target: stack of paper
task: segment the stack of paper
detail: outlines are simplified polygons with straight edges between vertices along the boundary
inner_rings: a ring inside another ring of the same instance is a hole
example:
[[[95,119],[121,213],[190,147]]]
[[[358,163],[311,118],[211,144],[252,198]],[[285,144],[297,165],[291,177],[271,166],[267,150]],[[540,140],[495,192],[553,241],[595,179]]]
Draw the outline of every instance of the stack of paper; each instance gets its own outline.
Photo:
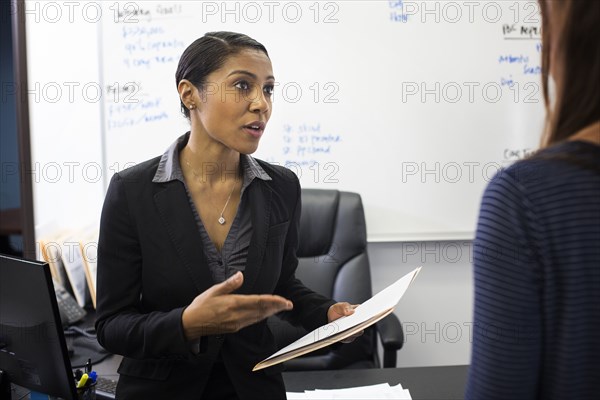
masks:
[[[73,294],[80,307],[84,307],[90,296],[95,308],[96,276],[98,229],[92,226],[83,230],[71,231],[67,230],[63,231],[58,230],[47,233],[39,241],[39,258],[49,263],[52,276],[55,282]]]
[[[94,310],[96,307],[96,297],[97,275],[97,246],[99,234],[98,230],[91,230],[87,232],[88,237],[82,237],[79,243],[80,249],[84,263],[84,271]]]
[[[358,399],[362,400],[397,399],[402,399],[411,400],[411,396],[408,389],[402,388],[401,383],[393,387],[386,383],[381,384],[366,386],[340,389],[324,390],[317,389],[304,391],[303,393],[289,392],[286,393],[288,400],[314,400],[345,399],[349,400]]]

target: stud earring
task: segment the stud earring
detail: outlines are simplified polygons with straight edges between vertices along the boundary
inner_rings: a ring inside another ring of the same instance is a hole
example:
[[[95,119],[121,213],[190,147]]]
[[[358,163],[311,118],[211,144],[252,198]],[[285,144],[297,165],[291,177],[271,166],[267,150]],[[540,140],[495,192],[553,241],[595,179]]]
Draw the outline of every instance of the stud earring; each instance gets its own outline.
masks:
[[[190,110],[192,110],[196,107],[195,106],[194,104],[190,104],[189,107]]]

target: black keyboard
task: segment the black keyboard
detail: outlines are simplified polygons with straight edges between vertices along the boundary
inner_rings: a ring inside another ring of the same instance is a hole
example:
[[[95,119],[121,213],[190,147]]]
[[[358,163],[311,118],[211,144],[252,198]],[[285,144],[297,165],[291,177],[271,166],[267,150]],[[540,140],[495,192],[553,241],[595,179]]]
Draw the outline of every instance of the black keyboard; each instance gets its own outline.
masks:
[[[115,399],[116,387],[118,382],[119,381],[101,377],[98,377],[96,383],[96,400],[102,400]]]

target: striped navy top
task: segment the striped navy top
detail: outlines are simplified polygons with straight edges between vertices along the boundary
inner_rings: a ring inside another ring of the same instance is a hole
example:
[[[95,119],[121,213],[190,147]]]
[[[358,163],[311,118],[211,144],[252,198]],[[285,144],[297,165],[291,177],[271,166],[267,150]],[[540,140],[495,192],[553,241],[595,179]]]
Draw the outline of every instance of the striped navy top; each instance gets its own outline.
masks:
[[[596,399],[600,389],[600,146],[582,142],[567,142],[545,150],[528,160],[522,161],[499,173],[489,184],[483,197],[474,247],[474,280],[475,290],[474,323],[471,363],[466,394],[467,399]]]

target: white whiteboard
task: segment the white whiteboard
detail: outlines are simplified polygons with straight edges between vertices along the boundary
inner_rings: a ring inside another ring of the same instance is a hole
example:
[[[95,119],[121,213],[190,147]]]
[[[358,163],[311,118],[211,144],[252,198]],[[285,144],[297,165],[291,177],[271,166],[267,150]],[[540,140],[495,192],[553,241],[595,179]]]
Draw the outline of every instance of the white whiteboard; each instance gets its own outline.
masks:
[[[50,69],[73,63],[94,71],[104,95],[97,105],[99,151],[106,181],[113,172],[162,153],[171,142],[189,128],[180,111],[174,75],[180,53],[193,41],[208,31],[225,30],[243,32],[263,43],[268,49],[278,85],[274,97],[274,110],[256,157],[287,166],[298,174],[303,187],[334,188],[361,193],[365,207],[369,241],[470,239],[473,235],[481,193],[487,182],[497,170],[536,148],[543,123],[543,104],[539,81],[540,38],[537,2],[366,1],[308,2],[107,2],[101,4],[101,17],[86,33],[86,42],[99,44],[97,58],[73,57],[53,60]],[[37,46],[37,36],[47,34],[39,27],[28,39],[29,48]],[[81,120],[79,128],[89,127],[88,121]]]

